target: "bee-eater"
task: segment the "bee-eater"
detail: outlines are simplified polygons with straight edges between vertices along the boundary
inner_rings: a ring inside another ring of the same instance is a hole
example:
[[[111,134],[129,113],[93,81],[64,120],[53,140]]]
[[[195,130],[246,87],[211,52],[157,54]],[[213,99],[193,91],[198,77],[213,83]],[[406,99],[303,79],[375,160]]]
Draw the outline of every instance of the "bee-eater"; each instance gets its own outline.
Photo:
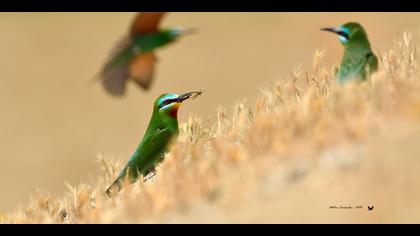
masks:
[[[155,168],[159,163],[163,161],[164,155],[174,138],[178,135],[178,129],[177,112],[182,102],[190,98],[194,98],[203,92],[191,92],[180,95],[173,94],[171,93],[163,94],[155,101],[152,116],[148,127],[142,140],[134,153],[113,184],[107,189],[106,194],[107,196],[111,196],[113,192],[121,190],[123,180],[127,177],[131,184],[132,183],[136,182],[140,176],[146,177],[149,174],[155,172]]]
[[[124,37],[116,46],[102,69],[99,73],[99,77],[102,81],[102,83],[107,92],[115,96],[122,96],[125,91],[127,81],[131,80],[144,89],[148,89],[153,78],[155,64],[157,60],[155,56],[155,50],[176,41],[181,36],[194,32],[196,30],[177,27],[159,29],[159,24],[162,18],[165,14],[164,12],[145,12],[137,14],[131,26],[128,36]]]
[[[324,28],[320,30],[332,32],[339,35],[339,39],[344,47],[344,55],[340,66],[338,71],[337,78],[340,81],[345,81],[352,78],[357,78],[362,80],[366,80],[373,72],[377,71],[378,65],[378,59],[372,51],[367,35],[363,27],[358,23],[350,22],[343,25],[338,28]]]

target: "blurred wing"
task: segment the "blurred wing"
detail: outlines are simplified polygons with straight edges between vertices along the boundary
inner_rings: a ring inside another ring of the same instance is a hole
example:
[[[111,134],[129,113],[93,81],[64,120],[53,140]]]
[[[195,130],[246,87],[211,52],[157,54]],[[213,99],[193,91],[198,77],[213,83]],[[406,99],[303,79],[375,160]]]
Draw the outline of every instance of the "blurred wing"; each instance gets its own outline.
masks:
[[[137,56],[130,61],[129,68],[129,74],[132,79],[141,87],[146,90],[149,88],[153,78],[154,73],[154,69],[156,61],[156,56],[152,53],[144,53],[146,54],[141,54]]]
[[[165,12],[141,12],[143,13],[138,13],[131,27],[130,32],[130,36],[134,36],[147,33],[154,33],[158,31],[158,27],[160,22],[162,18],[165,14]]]
[[[115,96],[120,96],[124,94],[126,83],[128,76],[128,63],[130,55],[127,53],[131,46],[131,39],[127,37],[122,39],[113,50],[106,63],[100,72],[99,77],[102,81],[103,86],[107,92]]]

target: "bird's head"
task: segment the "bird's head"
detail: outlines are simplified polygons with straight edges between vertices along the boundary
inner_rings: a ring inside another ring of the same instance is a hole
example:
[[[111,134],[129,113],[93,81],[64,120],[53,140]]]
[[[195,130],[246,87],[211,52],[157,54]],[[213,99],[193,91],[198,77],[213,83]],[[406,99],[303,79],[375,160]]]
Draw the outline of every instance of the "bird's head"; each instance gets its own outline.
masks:
[[[154,108],[155,112],[157,112],[162,115],[168,115],[174,118],[178,117],[177,116],[178,109],[183,102],[188,99],[197,97],[198,96],[202,94],[202,92],[200,91],[196,91],[192,92],[186,93],[179,95],[173,93],[169,93],[163,94],[155,101]]]
[[[172,27],[170,28],[164,29],[165,34],[167,34],[170,39],[174,40],[180,37],[181,36],[193,34],[199,31],[198,30],[197,28],[192,28],[176,27]]]
[[[335,33],[335,34],[339,35],[339,39],[341,43],[345,46],[356,43],[357,44],[365,44],[369,45],[367,35],[363,27],[358,23],[353,22],[349,22],[337,28],[322,28],[321,30]]]

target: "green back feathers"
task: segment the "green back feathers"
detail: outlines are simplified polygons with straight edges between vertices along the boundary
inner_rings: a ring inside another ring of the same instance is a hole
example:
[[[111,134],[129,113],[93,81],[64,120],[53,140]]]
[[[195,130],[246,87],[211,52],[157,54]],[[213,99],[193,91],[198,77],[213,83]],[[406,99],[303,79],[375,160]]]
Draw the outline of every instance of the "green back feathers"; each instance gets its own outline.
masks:
[[[133,47],[134,51],[138,51],[140,53],[146,53],[154,50],[164,46],[174,41],[177,37],[177,36],[174,32],[173,34],[173,29],[163,29],[165,30],[160,30],[158,33],[142,35],[140,36],[134,37],[133,42]]]

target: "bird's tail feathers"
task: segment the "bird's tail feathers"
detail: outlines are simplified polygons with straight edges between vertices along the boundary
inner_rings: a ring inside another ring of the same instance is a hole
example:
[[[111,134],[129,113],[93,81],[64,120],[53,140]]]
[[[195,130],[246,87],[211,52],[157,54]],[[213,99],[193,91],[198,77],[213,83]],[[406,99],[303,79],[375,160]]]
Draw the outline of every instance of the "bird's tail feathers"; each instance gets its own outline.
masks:
[[[119,192],[122,188],[122,186],[121,182],[119,178],[117,178],[110,187],[106,190],[105,195],[109,198],[110,198],[115,194]]]
[[[128,168],[123,169],[123,170],[117,178],[106,191],[105,194],[108,198],[110,198],[114,195],[119,192],[125,187],[129,186],[132,182],[130,175],[130,168],[126,167]]]

